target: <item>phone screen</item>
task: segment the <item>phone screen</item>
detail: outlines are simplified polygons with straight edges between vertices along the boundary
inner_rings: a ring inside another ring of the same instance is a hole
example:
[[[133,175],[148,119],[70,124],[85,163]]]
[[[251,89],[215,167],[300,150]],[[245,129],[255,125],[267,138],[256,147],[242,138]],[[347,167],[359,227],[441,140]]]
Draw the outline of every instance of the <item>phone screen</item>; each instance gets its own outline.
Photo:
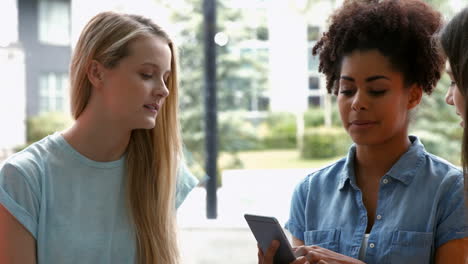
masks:
[[[261,249],[265,253],[271,244],[273,240],[277,240],[280,242],[280,246],[278,249],[274,258],[274,264],[288,264],[296,259],[292,251],[292,249],[288,240],[284,233],[282,228],[276,218],[272,217],[255,215],[245,214],[244,216],[249,226]]]

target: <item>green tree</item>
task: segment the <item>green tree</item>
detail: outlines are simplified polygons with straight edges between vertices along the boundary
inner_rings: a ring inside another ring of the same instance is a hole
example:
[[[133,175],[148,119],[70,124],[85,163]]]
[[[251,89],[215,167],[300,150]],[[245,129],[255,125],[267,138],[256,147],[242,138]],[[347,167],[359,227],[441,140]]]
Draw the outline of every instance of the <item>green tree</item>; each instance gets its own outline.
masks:
[[[29,117],[26,121],[27,138],[27,142],[25,145],[17,146],[14,151],[19,151],[23,149],[29,145],[35,142],[40,140],[45,137],[52,134],[57,131],[60,131],[72,125],[73,122],[71,117],[67,113],[57,112],[47,112],[33,117]]]
[[[228,36],[228,43],[223,46],[217,46],[217,88],[218,110],[220,114],[227,111],[242,110],[249,110],[252,104],[253,89],[259,95],[267,88],[267,63],[262,63],[265,59],[266,53],[258,54],[255,50],[251,50],[243,45],[246,40],[264,39],[268,37],[264,31],[265,26],[254,27],[248,26],[248,20],[244,19],[244,12],[238,9],[228,7],[225,0],[219,0],[217,4],[217,32],[222,32]],[[203,20],[202,0],[186,0],[183,5],[173,9],[170,1],[159,1],[171,11],[171,20],[179,26],[180,30],[176,36],[180,52],[180,84],[181,124],[185,146],[188,151],[186,156],[199,166],[204,163],[204,81]],[[219,128],[219,149],[220,153],[224,151],[231,153],[236,161],[236,152],[244,147],[255,143],[250,130],[239,124],[242,117],[238,115],[231,115],[225,118],[218,118]]]
[[[441,12],[445,18],[448,18],[454,15],[454,11],[450,5],[450,1],[448,0],[425,0],[425,1],[437,10]]]
[[[448,76],[445,73],[434,91],[430,96],[424,96],[422,102],[413,117],[411,132],[420,137],[427,150],[432,153],[450,161],[456,164],[460,164],[460,153],[462,134],[462,130],[459,124],[461,120],[459,116],[457,116],[453,107],[445,103],[445,94],[449,85],[450,81]]]

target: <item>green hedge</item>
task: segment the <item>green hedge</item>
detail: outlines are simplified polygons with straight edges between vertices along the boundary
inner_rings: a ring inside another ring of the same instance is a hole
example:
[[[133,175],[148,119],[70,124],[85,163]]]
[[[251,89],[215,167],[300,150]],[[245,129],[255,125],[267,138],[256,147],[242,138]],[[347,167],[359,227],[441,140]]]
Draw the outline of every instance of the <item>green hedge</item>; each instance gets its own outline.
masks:
[[[461,140],[452,140],[446,136],[446,135],[430,131],[423,131],[419,130],[411,133],[419,137],[425,148],[428,152],[435,155],[447,160],[452,163],[456,165],[460,165],[461,161]],[[460,133],[461,135],[461,129],[459,129]],[[449,128],[446,129],[449,130]]]
[[[296,119],[294,115],[289,113],[273,113],[266,119],[266,124],[269,128],[267,133],[261,138],[262,144],[265,149],[287,149],[296,148]]]
[[[323,108],[309,108],[304,114],[304,120],[305,126],[306,128],[317,127],[321,127],[325,125],[325,112]],[[341,127],[342,125],[340,116],[337,108],[335,104],[332,109],[331,117],[332,125],[332,126]]]
[[[17,146],[14,148],[14,152],[18,152],[22,150],[31,144],[42,139],[43,138],[54,133],[54,132],[61,131],[72,125],[73,121],[69,114],[58,112],[47,112],[36,116],[30,117],[26,120],[27,142],[26,144]]]
[[[57,112],[48,112],[32,117],[28,118],[26,122],[27,126],[27,139],[28,143],[32,143],[42,139],[43,138],[54,133],[54,132],[63,130],[71,125],[73,121],[69,114],[65,113]]]
[[[304,123],[306,128],[313,127],[317,127],[324,126],[325,122],[325,114],[323,109],[319,108],[312,108],[307,110],[304,114]]]
[[[352,142],[345,130],[341,127],[333,127],[329,128],[323,127],[319,127],[306,130],[304,134],[303,148],[301,150],[301,157],[305,159],[320,159],[346,155],[347,152]]]

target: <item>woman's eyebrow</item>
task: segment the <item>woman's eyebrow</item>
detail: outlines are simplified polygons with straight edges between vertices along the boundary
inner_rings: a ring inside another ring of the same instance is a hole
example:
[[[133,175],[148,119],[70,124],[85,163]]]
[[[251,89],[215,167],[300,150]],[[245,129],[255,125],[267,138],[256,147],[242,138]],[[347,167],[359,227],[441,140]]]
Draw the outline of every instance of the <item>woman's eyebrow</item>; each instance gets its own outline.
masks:
[[[391,79],[383,75],[375,75],[377,76],[373,76],[366,78],[366,82],[371,82],[376,80],[383,79],[389,80]],[[340,75],[340,79],[346,80],[348,81],[355,82],[355,79],[351,77],[347,76],[343,76],[345,75],[341,76]]]
[[[382,75],[375,75],[377,76],[373,76],[366,78],[366,82],[371,82],[376,80],[383,79],[389,80],[391,79],[387,77]]]
[[[162,70],[159,65],[156,64],[151,62],[145,62],[140,65],[148,65],[153,67],[157,69],[158,70]],[[168,72],[169,72],[170,74],[171,70],[170,68],[165,71]]]
[[[348,81],[355,82],[354,78],[342,75],[341,77],[340,75],[340,79],[347,80]]]

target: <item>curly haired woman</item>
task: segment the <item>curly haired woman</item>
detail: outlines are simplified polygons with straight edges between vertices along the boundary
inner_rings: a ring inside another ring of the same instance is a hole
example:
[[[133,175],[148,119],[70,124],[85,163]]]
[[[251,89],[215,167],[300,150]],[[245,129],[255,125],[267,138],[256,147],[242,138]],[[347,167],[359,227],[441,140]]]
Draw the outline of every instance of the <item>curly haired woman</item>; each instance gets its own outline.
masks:
[[[292,199],[290,215],[286,228],[292,233],[296,256],[300,256],[295,263],[437,263],[466,263],[467,257],[463,249],[463,238],[468,237],[467,214],[464,202],[462,172],[450,163],[427,152],[419,139],[408,133],[411,111],[417,107],[424,93],[430,94],[440,77],[444,64],[443,58],[433,40],[433,36],[441,28],[441,15],[421,0],[385,0],[381,1],[348,1],[331,16],[330,27],[312,50],[320,56],[320,71],[326,75],[328,91],[336,95],[343,126],[354,142],[347,156],[333,164],[310,174],[296,187]],[[274,243],[266,253],[259,252],[259,263],[271,263],[278,243]]]

